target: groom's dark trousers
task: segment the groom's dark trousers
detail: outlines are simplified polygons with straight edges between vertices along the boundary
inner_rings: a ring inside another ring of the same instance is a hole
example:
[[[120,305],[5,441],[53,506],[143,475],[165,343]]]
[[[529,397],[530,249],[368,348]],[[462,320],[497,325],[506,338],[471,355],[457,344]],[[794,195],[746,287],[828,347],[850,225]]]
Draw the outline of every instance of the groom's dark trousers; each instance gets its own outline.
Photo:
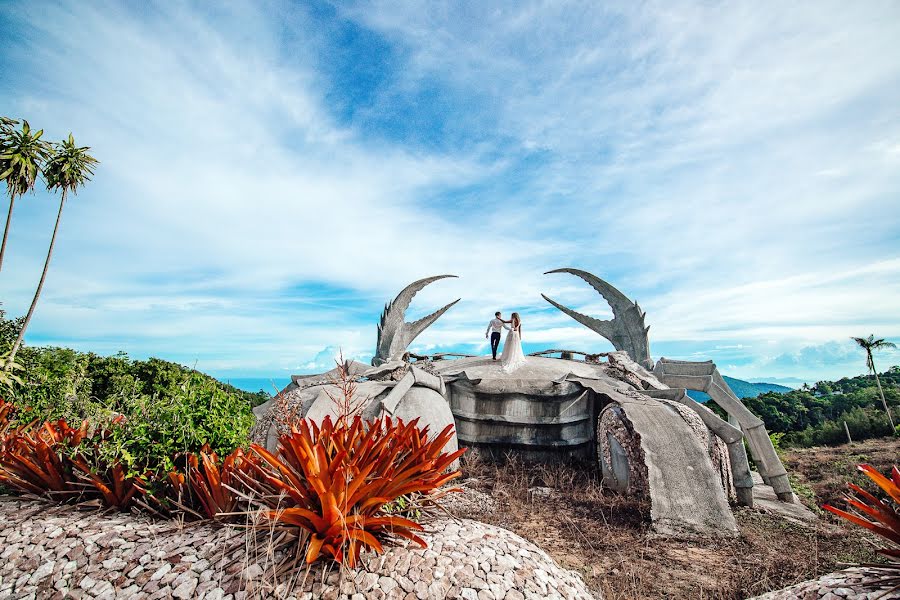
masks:
[[[490,340],[491,346],[492,355],[493,359],[496,359],[497,355],[498,348],[500,343],[501,336],[500,332],[492,332]]]

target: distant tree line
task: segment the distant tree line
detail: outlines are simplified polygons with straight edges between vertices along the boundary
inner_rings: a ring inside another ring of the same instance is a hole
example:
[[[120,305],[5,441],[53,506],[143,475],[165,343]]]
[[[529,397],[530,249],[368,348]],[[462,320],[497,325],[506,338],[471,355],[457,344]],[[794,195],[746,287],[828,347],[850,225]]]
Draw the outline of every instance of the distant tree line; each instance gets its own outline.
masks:
[[[847,429],[854,441],[891,435],[900,435],[900,431],[896,431],[884,409],[875,376],[863,375],[832,382],[824,381],[784,393],[774,392],[764,393],[755,398],[747,398],[743,400],[747,407],[764,421],[769,432],[778,435],[781,446],[792,446],[835,445],[847,442]],[[900,414],[900,366],[894,366],[879,376],[884,395],[884,400],[894,415]]]

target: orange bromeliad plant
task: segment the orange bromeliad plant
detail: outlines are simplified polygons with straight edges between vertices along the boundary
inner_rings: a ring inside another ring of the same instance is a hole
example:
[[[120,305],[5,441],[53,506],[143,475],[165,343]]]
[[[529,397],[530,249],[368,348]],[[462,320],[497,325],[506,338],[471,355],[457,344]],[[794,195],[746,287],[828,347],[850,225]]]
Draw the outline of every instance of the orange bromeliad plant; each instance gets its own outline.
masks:
[[[108,464],[96,456],[98,449],[113,433],[109,428],[97,428],[90,439],[86,438],[79,441],[75,452],[70,453],[69,459],[75,469],[74,474],[84,483],[100,494],[103,504],[119,510],[126,510],[141,492],[139,485],[141,479],[128,474],[127,469],[119,462]],[[117,415],[109,424],[113,427],[121,427],[125,422],[125,416]],[[84,421],[82,428],[87,432],[88,422]]]
[[[413,532],[422,530],[422,526],[412,520],[385,513],[384,505],[409,494],[428,494],[460,475],[459,471],[446,471],[464,453],[464,449],[449,453],[442,451],[452,436],[452,425],[430,440],[427,428],[419,428],[417,419],[407,423],[387,417],[366,423],[357,415],[351,419],[325,417],[320,428],[312,421],[302,420],[292,425],[290,432],[280,436],[278,456],[255,444],[250,448],[263,460],[253,468],[269,486],[286,495],[288,508],[267,511],[266,516],[283,524],[296,526],[311,533],[305,559],[309,564],[323,555],[343,564],[353,566],[364,547],[381,553],[383,542],[402,537],[425,547],[425,542]]]
[[[108,468],[91,466],[86,455],[109,435],[107,431],[93,432],[99,438],[92,444],[88,444],[90,426],[86,419],[77,429],[69,426],[65,420],[48,421],[37,427],[32,423],[13,428],[10,424],[9,417],[12,412],[11,404],[3,402],[0,406],[0,431],[3,435],[0,447],[0,481],[22,492],[49,496],[58,500],[67,500],[98,493],[106,505],[125,510],[139,490],[134,486],[135,480],[126,476],[125,469],[118,463]],[[118,416],[111,424],[118,425],[122,420]]]
[[[848,488],[854,493],[845,495],[845,500],[854,512],[842,510],[826,504],[822,508],[877,534],[890,542],[893,547],[880,548],[878,552],[890,558],[887,564],[862,565],[880,571],[882,575],[872,579],[870,583],[880,586],[893,586],[892,591],[900,588],[900,470],[894,465],[889,478],[870,465],[862,464],[857,467],[889,496],[883,501],[854,483],[847,483]]]
[[[10,427],[11,421],[11,417],[14,411],[14,405],[5,401],[0,398],[0,439],[4,438]]]
[[[424,529],[413,520],[391,513],[391,505],[402,499],[420,495],[433,502],[436,490],[461,474],[449,469],[465,451],[443,452],[453,435],[451,425],[434,437],[415,420],[408,422],[387,417],[366,422],[358,416],[325,417],[320,426],[308,419],[291,420],[288,432],[280,436],[277,454],[252,444],[250,453],[238,448],[222,460],[206,446],[197,454],[183,454],[183,467],[160,477],[152,471],[141,477],[130,474],[119,461],[108,459],[102,449],[113,430],[101,429],[91,432],[87,420],[76,430],[63,420],[14,426],[11,417],[16,408],[0,400],[0,482],[23,492],[64,500],[90,498],[121,510],[136,504],[159,516],[172,516],[179,512],[201,518],[225,519],[247,513],[233,512],[254,503],[269,508],[261,514],[292,532],[284,538],[311,563],[323,556],[353,567],[364,549],[381,552],[384,544],[406,539],[425,547],[425,541],[415,533]],[[122,426],[123,420],[118,416],[111,425]]]
[[[88,427],[86,421],[77,429],[70,427],[65,420],[44,423],[38,427],[33,427],[33,423],[16,427],[11,426],[8,419],[13,410],[5,401],[0,409],[6,422],[2,424],[4,432],[0,457],[0,482],[26,493],[64,498],[80,495],[81,489],[68,461],[60,452],[61,448],[78,446],[86,435]]]
[[[242,448],[237,448],[220,462],[218,456],[206,446],[198,455],[188,455],[188,479],[190,487],[205,516],[213,519],[224,513],[231,513],[238,505],[240,498],[231,488],[240,488],[239,474],[250,474],[255,456],[248,456]]]

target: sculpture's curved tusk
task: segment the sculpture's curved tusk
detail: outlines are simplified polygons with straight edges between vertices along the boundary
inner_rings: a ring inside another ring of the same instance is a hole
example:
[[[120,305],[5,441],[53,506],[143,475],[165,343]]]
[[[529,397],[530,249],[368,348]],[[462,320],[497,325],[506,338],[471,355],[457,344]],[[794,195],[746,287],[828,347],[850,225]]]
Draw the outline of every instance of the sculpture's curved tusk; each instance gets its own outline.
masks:
[[[647,368],[652,368],[653,364],[649,350],[649,327],[645,325],[645,315],[639,305],[631,300],[611,284],[588,272],[572,268],[560,268],[544,273],[569,273],[581,278],[601,294],[610,306],[615,317],[611,320],[599,320],[575,311],[556,302],[542,294],[543,298],[558,309],[610,341],[616,349],[626,351],[634,361]]]
[[[426,286],[441,279],[458,277],[454,275],[438,275],[415,281],[403,289],[392,302],[386,303],[378,328],[376,353],[371,363],[376,366],[393,359],[399,358],[413,340],[423,331],[460,300],[453,301],[431,314],[411,323],[406,323],[404,319],[406,310],[409,306],[414,296]]]
[[[567,307],[557,302],[542,293],[541,296],[552,305],[588,328],[601,334],[605,338],[610,339],[614,333],[613,325],[611,321],[597,319],[584,314]]]

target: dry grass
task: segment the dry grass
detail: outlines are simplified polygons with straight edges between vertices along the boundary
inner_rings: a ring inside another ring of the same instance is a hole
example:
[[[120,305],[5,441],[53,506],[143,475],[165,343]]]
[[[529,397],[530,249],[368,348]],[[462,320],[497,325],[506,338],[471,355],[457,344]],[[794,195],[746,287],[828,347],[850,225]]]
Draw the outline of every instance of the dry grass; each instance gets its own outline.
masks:
[[[843,493],[846,489],[846,482],[851,481],[868,489],[874,489],[869,479],[856,469],[857,464],[868,463],[883,473],[889,472],[891,467],[900,463],[900,438],[882,438],[856,442],[835,447],[819,447],[789,450],[783,453],[785,466],[802,488],[809,490],[817,499],[819,505],[827,503],[840,506]]]
[[[649,506],[602,489],[592,465],[527,465],[512,457],[503,464],[491,464],[473,456],[464,461],[465,484],[493,496],[498,510],[478,518],[508,528],[537,544],[563,566],[580,572],[588,585],[608,600],[663,598],[743,599],[842,568],[847,563],[876,559],[866,535],[825,515],[814,527],[795,526],[779,518],[743,508],[735,511],[742,535],[735,539],[676,539],[657,536],[649,530]],[[796,461],[789,455],[788,462],[802,479],[833,468],[823,456]],[[842,482],[852,474],[852,465],[845,469],[838,465],[831,477]],[[816,466],[807,474],[805,467]]]

